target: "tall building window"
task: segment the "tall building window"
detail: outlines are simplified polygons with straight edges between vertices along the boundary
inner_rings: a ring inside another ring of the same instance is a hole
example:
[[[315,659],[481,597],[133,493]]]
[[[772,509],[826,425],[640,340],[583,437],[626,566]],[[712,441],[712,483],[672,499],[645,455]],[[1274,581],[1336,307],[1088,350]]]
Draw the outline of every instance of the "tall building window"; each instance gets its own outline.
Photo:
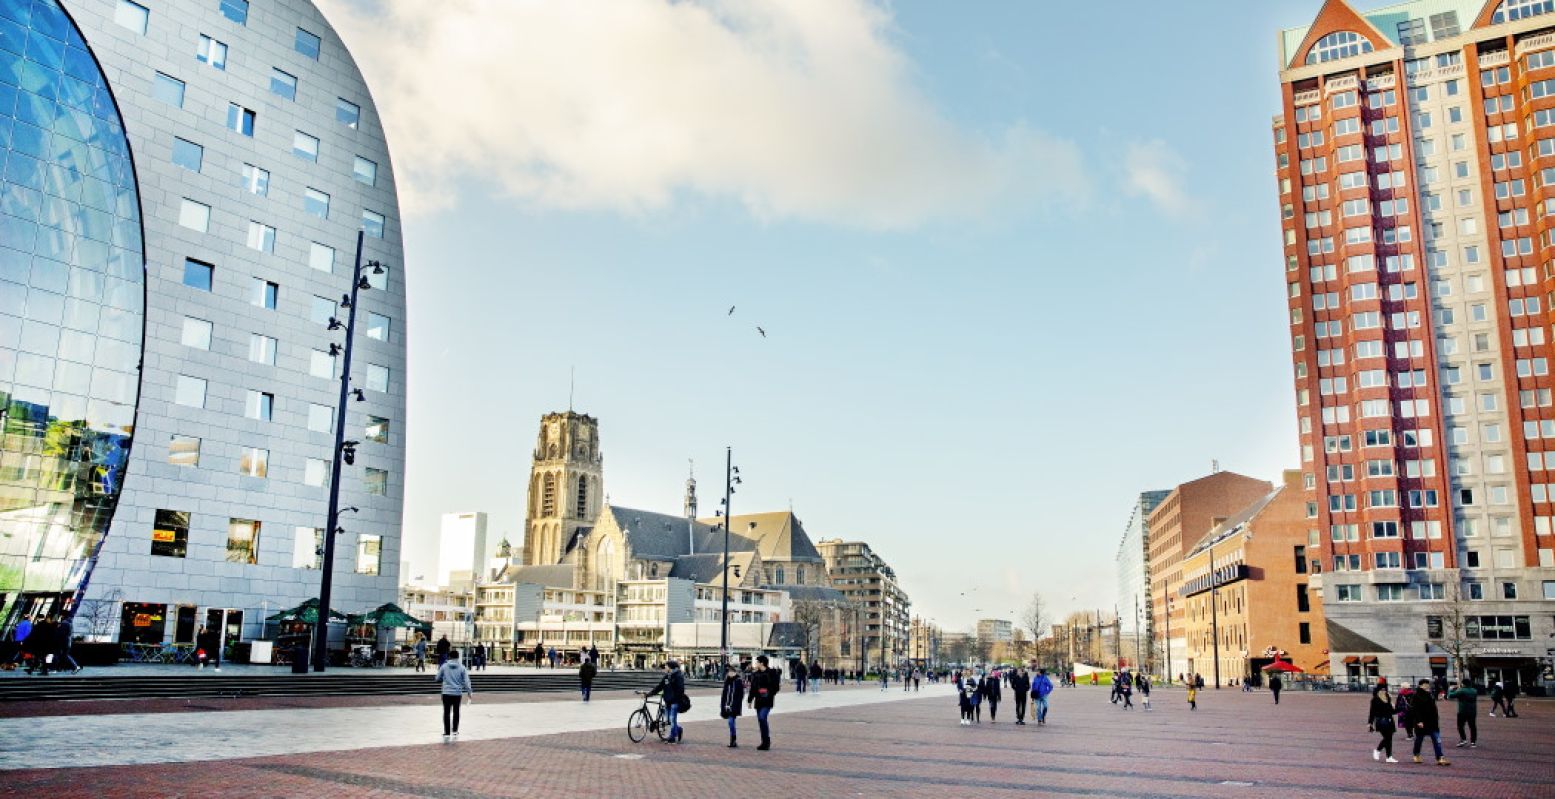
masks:
[[[320,569],[322,565],[323,528],[311,527],[296,527],[292,567],[306,569]]]
[[[373,211],[364,209],[361,221],[361,228],[367,237],[383,238],[385,230],[385,217]]]
[[[210,216],[210,206],[184,197],[181,202],[178,222],[183,227],[203,233],[208,232]]]
[[[367,575],[377,575],[381,573],[381,535],[358,535],[356,573]]]
[[[327,352],[316,350],[310,350],[309,374],[313,377],[329,379],[334,377],[335,358]]]
[[[336,118],[338,122],[352,129],[357,129],[360,121],[360,107],[353,103],[342,98],[337,98]]]
[[[317,162],[319,154],[319,139],[301,131],[294,131],[293,154],[310,162]]]
[[[146,35],[149,17],[149,10],[144,6],[129,0],[119,0],[115,12],[114,18],[115,22],[139,35]]]
[[[239,472],[244,475],[256,478],[268,478],[268,461],[269,451],[266,449],[249,447],[242,450],[239,467]]]
[[[233,22],[245,26],[249,9],[249,0],[218,0],[220,13]]]
[[[389,368],[373,364],[368,364],[366,372],[366,389],[386,393],[389,389]]]
[[[201,439],[196,437],[175,434],[171,436],[169,444],[168,463],[172,465],[196,467],[199,463]]]
[[[581,518],[586,516],[587,512],[588,482],[587,476],[580,475],[577,480],[577,485],[575,507],[575,516]]]
[[[229,520],[229,530],[226,560],[233,563],[257,564],[261,522],[254,520],[233,518]]]
[[[320,58],[321,42],[319,36],[299,27],[296,31],[294,46],[296,51],[311,59],[316,60]]]
[[[201,408],[205,407],[207,380],[185,375],[178,375],[176,379],[175,394],[175,403],[182,406]]]
[[[245,414],[248,418],[263,421],[271,421],[273,417],[274,395],[270,393],[250,390],[246,395],[246,410]]]
[[[309,264],[311,268],[327,273],[332,273],[336,254],[334,248],[315,242],[310,243]]]
[[[201,34],[198,41],[196,56],[198,61],[206,63],[219,70],[225,70],[228,52],[228,46],[224,43],[214,39],[209,36]]]
[[[372,312],[368,312],[368,321],[366,333],[368,338],[381,341],[389,341],[391,322],[390,317]]]
[[[390,419],[369,415],[364,434],[366,440],[376,443],[387,443],[390,427]]]
[[[327,219],[329,214],[330,200],[330,195],[312,187],[307,187],[304,193],[303,210],[322,219]]]
[[[375,496],[388,496],[388,471],[371,467],[365,467],[363,480],[365,493]]]
[[[374,186],[376,182],[377,164],[375,162],[360,156],[355,156],[353,171],[353,176],[355,180],[369,186]]]
[[[203,146],[184,139],[175,137],[172,149],[171,159],[174,164],[197,173],[201,171],[203,163]]]
[[[326,298],[315,295],[311,298],[310,309],[310,322],[327,325],[335,316],[337,309],[336,303]]]
[[[249,192],[261,196],[267,196],[270,179],[270,173],[266,170],[253,165],[245,163],[242,168],[240,181],[239,185]]]
[[[291,101],[296,101],[297,85],[297,78],[291,74],[277,68],[272,68],[269,87],[272,93]]]
[[[152,536],[151,554],[157,556],[182,558],[186,556],[188,535],[190,523],[190,513],[185,511],[158,509],[155,514]]]
[[[255,333],[250,336],[249,361],[273,366],[276,362],[277,340],[272,337]]]
[[[234,103],[229,103],[226,127],[245,136],[253,137],[256,123],[256,112]]]
[[[247,245],[251,248],[262,252],[275,253],[276,235],[276,229],[271,226],[251,220],[249,224],[247,240]]]
[[[209,350],[212,338],[212,324],[208,321],[198,319],[191,317],[184,317],[181,335],[181,345],[203,350]]]
[[[313,487],[325,487],[330,481],[330,474],[331,466],[330,462],[323,459],[309,458],[305,461],[304,484]]]
[[[549,517],[556,515],[556,494],[557,488],[555,474],[549,473],[542,478],[542,495],[540,516]]]
[[[331,406],[314,403],[309,403],[307,426],[310,431],[328,433],[332,431],[334,422],[334,410]]]
[[[253,278],[253,294],[251,300],[252,304],[270,310],[276,310],[278,302],[279,284],[260,278]]]
[[[175,107],[182,108],[185,92],[185,86],[184,82],[158,71],[154,77],[152,93],[155,98]]]

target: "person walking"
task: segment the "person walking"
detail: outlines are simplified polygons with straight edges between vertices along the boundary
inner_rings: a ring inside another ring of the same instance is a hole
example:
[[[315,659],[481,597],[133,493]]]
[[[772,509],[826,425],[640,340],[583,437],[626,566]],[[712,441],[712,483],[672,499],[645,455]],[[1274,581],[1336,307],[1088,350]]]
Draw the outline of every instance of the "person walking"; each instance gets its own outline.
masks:
[[[195,640],[196,647],[195,660],[198,669],[203,669],[207,663],[213,660],[214,656],[213,651],[216,647],[214,636],[206,626],[202,625],[196,635]]]
[[[446,659],[440,663],[435,678],[440,685],[443,714],[444,741],[457,740],[459,732],[461,703],[467,696],[473,703],[473,689],[469,672],[460,660],[458,651],[450,648],[446,654]]]
[[[24,616],[18,623],[13,631],[13,638],[16,648],[11,661],[12,664],[21,664],[31,673],[32,665],[26,656],[29,652],[30,645],[27,641],[34,625],[31,618]]]
[[[1501,682],[1497,681],[1490,686],[1490,696],[1493,702],[1492,707],[1488,715],[1491,717],[1496,717],[1496,710],[1500,709],[1505,717],[1506,710],[1504,689]]]
[[[1518,717],[1514,702],[1520,691],[1519,685],[1515,676],[1512,680],[1504,684],[1505,718],[1514,718]]]
[[[60,618],[56,621],[54,646],[55,658],[54,665],[60,670],[70,670],[72,674],[81,672],[82,668],[73,658],[71,652],[73,640],[73,622],[68,618]]]
[[[671,659],[664,664],[664,672],[659,684],[649,692],[648,696],[662,694],[670,726],[670,734],[665,743],[674,744],[681,744],[683,731],[679,723],[679,714],[689,709],[689,699],[685,692],[685,678],[678,661]]]
[[[879,669],[880,690],[883,692],[887,690],[889,681],[889,672],[883,663]]]
[[[1196,711],[1197,704],[1198,688],[1196,682],[1189,681],[1187,689],[1187,700],[1190,706],[1190,711]]]
[[[1118,690],[1123,702],[1123,709],[1133,709],[1133,705],[1131,699],[1133,691],[1133,679],[1124,671],[1118,684]]]
[[[1054,683],[1047,674],[1046,668],[1038,670],[1038,675],[1032,686],[1031,693],[1033,700],[1035,717],[1039,726],[1045,725],[1049,707],[1049,696],[1054,688]]]
[[[1414,732],[1413,762],[1421,763],[1420,753],[1424,742],[1427,738],[1431,739],[1438,766],[1447,766],[1451,763],[1444,758],[1441,742],[1438,711],[1430,679],[1421,679],[1410,701],[1409,712],[1406,718],[1409,726]]]
[[[991,675],[982,681],[982,687],[988,707],[991,723],[996,723],[997,710],[999,703],[1002,699],[1002,690],[1001,681],[998,675]]]
[[[913,688],[914,692],[920,692],[921,686],[922,670],[915,668],[912,673]]]
[[[482,643],[477,643],[474,648],[472,660],[474,670],[485,670],[486,646]]]
[[[582,701],[589,702],[591,693],[592,684],[597,673],[597,668],[592,660],[585,659],[579,669],[579,678]]]
[[[1010,680],[1010,687],[1014,698],[1015,724],[1019,726],[1024,726],[1026,713],[1027,697],[1032,687],[1032,681],[1025,667],[1021,666],[1012,673]]]
[[[551,668],[553,669],[557,668],[558,663],[560,659],[560,656],[554,646],[549,648],[547,655]]]
[[[765,751],[771,749],[771,738],[768,717],[774,705],[775,698],[781,687],[781,676],[774,670],[770,669],[767,655],[759,655],[756,659],[756,664],[750,678],[750,688],[746,703],[755,709],[761,740],[758,750]]]
[[[1271,674],[1268,683],[1275,705],[1278,705],[1280,701],[1280,693],[1283,687],[1282,680],[1278,674]]]
[[[1112,680],[1110,698],[1110,702],[1116,706],[1121,697],[1121,674],[1115,673]]]
[[[729,739],[728,748],[738,748],[737,739],[737,719],[741,715],[745,694],[745,683],[737,667],[732,663],[725,666],[725,676],[720,707],[720,716],[728,721]]]
[[[1458,748],[1477,748],[1477,704],[1478,690],[1465,678],[1462,683],[1451,686],[1446,697],[1456,700],[1456,726],[1459,737]]]
[[[1401,687],[1394,700],[1394,704],[1397,726],[1405,731],[1406,739],[1413,739],[1414,733],[1412,726],[1407,721],[1411,699],[1414,693],[1414,688],[1406,684]]]
[[[823,671],[817,658],[810,663],[808,675],[808,680],[811,692],[818,694],[821,692],[821,685],[823,681]]]
[[[1142,706],[1145,711],[1151,711],[1151,706],[1150,700],[1151,684],[1150,679],[1141,673],[1136,678],[1136,684],[1142,699]]]
[[[979,675],[972,675],[965,681],[972,702],[975,723],[981,724],[981,717],[982,703],[985,696],[983,685],[984,678]]]
[[[1371,696],[1368,714],[1368,729],[1381,737],[1372,752],[1373,760],[1381,760],[1385,754],[1387,763],[1398,763],[1393,756],[1393,737],[1396,731],[1395,714],[1393,699],[1389,693],[1386,679],[1379,681]]]
[[[958,705],[960,712],[960,720],[959,722],[961,726],[969,726],[973,723],[972,721],[974,710],[967,684],[958,680],[956,684],[958,699]]]
[[[597,665],[599,662],[599,652],[596,645],[591,643],[588,653],[589,660]]]
[[[417,632],[413,650],[415,659],[415,672],[424,672],[426,667],[427,647],[426,638],[421,632]]]
[[[452,646],[446,635],[442,635],[435,645],[435,650],[438,660],[438,666],[440,667],[449,659]]]

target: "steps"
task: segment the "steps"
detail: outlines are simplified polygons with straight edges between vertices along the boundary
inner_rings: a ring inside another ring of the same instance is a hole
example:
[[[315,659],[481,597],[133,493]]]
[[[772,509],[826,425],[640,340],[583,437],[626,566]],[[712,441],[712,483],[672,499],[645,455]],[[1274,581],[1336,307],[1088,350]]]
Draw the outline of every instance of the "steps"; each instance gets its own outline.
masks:
[[[419,674],[399,670],[341,668],[320,674],[218,675],[211,673],[90,677],[52,676],[0,680],[0,702],[123,699],[312,696],[435,695],[438,691],[432,670]],[[579,685],[575,672],[551,674],[472,673],[472,684],[477,694],[514,692],[547,693],[577,692]],[[647,690],[658,684],[660,672],[600,672],[592,685],[595,691],[626,690]],[[687,688],[717,688],[719,681],[687,679]]]

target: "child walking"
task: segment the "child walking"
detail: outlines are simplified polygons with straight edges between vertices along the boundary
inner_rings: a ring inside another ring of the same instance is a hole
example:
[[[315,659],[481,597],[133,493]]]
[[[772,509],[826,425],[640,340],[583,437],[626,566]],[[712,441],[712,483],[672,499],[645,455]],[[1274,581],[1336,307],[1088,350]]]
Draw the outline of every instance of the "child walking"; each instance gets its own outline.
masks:
[[[1187,693],[1187,698],[1190,705],[1190,710],[1196,710],[1196,703],[1198,692],[1196,685],[1192,683],[1189,683]]]
[[[960,725],[965,726],[971,725],[974,711],[972,701],[970,697],[965,683],[958,683],[958,700],[960,711]]]

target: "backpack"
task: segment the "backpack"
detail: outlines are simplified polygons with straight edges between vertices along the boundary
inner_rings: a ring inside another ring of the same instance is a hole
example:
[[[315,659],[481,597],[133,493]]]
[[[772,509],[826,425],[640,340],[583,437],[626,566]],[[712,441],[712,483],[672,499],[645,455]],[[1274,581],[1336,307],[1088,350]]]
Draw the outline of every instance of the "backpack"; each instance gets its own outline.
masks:
[[[683,693],[679,698],[678,707],[678,712],[683,713],[688,712],[691,708],[692,704],[689,696]]]

